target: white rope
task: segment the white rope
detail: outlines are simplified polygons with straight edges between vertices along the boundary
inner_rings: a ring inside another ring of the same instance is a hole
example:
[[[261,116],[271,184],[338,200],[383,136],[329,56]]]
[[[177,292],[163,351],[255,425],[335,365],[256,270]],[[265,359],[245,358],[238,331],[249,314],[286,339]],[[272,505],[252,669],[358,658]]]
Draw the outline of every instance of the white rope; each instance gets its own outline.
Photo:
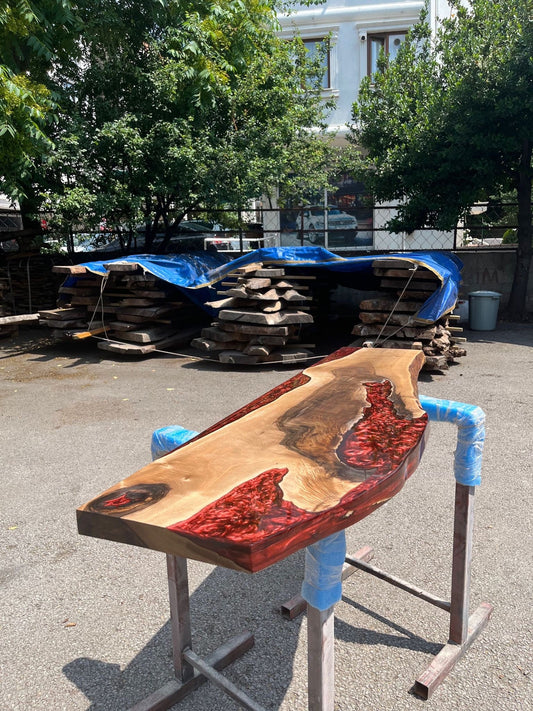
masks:
[[[154,353],[160,353],[173,356],[180,358],[184,358],[197,361],[202,361],[214,363],[220,363],[222,366],[227,364],[223,363],[215,358],[211,358],[207,356],[198,356],[168,351],[156,347],[148,352],[151,354]],[[250,365],[265,365],[286,364],[297,363],[305,361],[321,359],[331,354],[327,353],[321,355],[309,356],[300,358],[294,361],[286,361],[282,360],[278,361],[262,361],[255,363],[250,363]],[[121,345],[131,345],[129,343],[106,337],[101,337],[94,335],[92,337],[98,340]],[[239,363],[235,363],[234,365],[239,365]],[[242,365],[246,365],[244,362]]]
[[[374,344],[375,347],[379,347],[378,341],[389,322],[410,283],[418,268],[416,264],[408,271],[412,271],[396,302],[390,312],[377,337]],[[385,337],[382,342],[383,343],[390,339],[405,327],[412,323],[412,317],[409,318],[406,324],[402,325],[391,334]]]
[[[100,287],[100,294],[94,309],[90,320],[88,323],[88,330],[90,331],[98,309],[100,306],[101,310],[101,322],[104,329],[105,336],[107,337],[107,328],[105,322],[105,313],[103,299],[103,292],[108,280],[109,272],[103,275]]]

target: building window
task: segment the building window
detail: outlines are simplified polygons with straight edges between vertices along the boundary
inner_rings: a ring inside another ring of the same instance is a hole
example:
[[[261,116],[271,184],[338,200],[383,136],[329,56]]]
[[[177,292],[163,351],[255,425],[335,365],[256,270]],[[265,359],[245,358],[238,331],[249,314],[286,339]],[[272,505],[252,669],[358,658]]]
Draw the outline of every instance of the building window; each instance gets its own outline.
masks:
[[[321,83],[322,90],[330,88],[331,75],[330,68],[330,53],[329,44],[327,38],[321,37],[316,38],[306,38],[302,39],[303,44],[309,54],[309,58],[313,59],[318,52],[323,52],[322,63],[324,68],[324,72]]]
[[[389,61],[395,58],[400,47],[406,39],[406,32],[387,32],[383,33],[368,34],[368,53],[367,72],[370,76],[378,71],[378,60],[382,50]]]

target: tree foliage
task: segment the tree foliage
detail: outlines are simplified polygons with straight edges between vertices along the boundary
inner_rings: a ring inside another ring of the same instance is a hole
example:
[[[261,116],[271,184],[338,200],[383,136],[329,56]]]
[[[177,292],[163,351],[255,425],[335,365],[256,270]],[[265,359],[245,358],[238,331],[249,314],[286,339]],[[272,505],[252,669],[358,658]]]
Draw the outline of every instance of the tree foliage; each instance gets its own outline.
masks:
[[[400,200],[398,215],[389,225],[393,231],[411,231],[424,225],[449,230],[474,202],[506,190],[514,190],[519,202],[519,218],[517,266],[510,304],[511,316],[524,316],[528,269],[531,261],[531,150],[533,138],[533,33],[531,0],[448,0],[453,15],[444,21],[433,39],[425,15],[413,29],[394,62],[388,63],[382,58],[379,72],[364,82],[353,111],[352,138],[363,150],[356,170],[378,200]]]
[[[57,129],[56,149],[48,161],[46,176],[48,202],[57,206],[73,204],[67,193],[83,188],[99,198],[90,209],[99,209],[109,224],[120,225],[141,221],[146,224],[148,248],[156,232],[163,231],[167,237],[187,212],[196,207],[245,206],[247,200],[273,188],[288,175],[294,189],[305,171],[324,183],[327,146],[317,131],[327,109],[320,96],[320,56],[310,62],[301,41],[288,42],[277,37],[276,15],[270,0],[225,0],[221,2],[182,0],[145,1],[79,0],[77,9],[83,24],[81,62],[64,66],[64,82],[70,88],[63,104],[66,110]]]
[[[1,158],[0,181],[1,190],[15,200],[25,198],[25,187],[36,159],[51,150],[50,126],[57,109],[57,96],[51,76],[52,63],[65,53],[73,51],[76,24],[68,0],[5,0],[0,5],[0,154]]]

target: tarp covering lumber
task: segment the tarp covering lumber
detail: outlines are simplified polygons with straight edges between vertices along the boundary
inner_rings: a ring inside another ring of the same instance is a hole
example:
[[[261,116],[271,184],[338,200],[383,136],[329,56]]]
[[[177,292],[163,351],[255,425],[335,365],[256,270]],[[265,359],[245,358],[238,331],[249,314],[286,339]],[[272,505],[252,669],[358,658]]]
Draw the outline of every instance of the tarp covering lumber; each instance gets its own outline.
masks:
[[[283,265],[289,273],[305,268],[305,271],[326,270],[337,274],[343,283],[357,289],[365,288],[365,277],[372,274],[372,266],[382,260],[398,260],[424,267],[438,276],[441,284],[424,303],[416,315],[418,320],[432,322],[453,309],[458,298],[462,264],[456,256],[447,252],[408,252],[348,257],[339,256],[321,247],[275,247],[255,250],[231,261],[224,255],[210,252],[173,255],[133,255],[113,260],[83,263],[87,270],[102,274],[107,272],[105,264],[125,261],[138,264],[142,269],[179,288],[195,303],[201,306],[208,312],[214,313],[205,303],[215,298],[216,285],[230,273],[239,267],[258,262],[268,265]]]

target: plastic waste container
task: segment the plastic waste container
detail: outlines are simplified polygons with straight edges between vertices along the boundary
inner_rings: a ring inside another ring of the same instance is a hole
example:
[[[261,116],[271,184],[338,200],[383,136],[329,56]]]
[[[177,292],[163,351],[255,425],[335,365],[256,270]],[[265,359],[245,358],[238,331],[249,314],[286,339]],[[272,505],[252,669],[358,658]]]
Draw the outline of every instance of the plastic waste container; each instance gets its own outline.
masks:
[[[500,293],[491,291],[477,291],[469,293],[469,326],[471,330],[486,331],[490,331],[496,328],[498,312],[501,295]]]
[[[457,300],[453,313],[459,316],[459,323],[466,324],[469,322],[469,305],[468,300]]]

